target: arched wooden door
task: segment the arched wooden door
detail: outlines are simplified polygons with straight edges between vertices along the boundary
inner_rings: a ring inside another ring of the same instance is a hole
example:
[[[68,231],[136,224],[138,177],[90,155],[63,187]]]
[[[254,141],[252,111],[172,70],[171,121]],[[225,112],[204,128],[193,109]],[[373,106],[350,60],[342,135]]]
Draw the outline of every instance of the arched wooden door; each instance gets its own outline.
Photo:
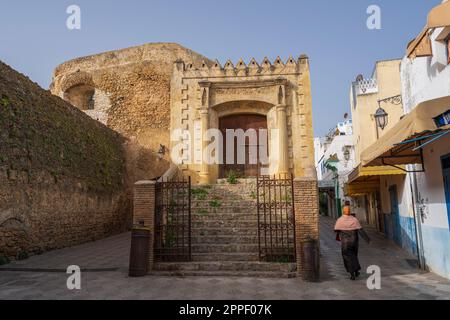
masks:
[[[256,130],[257,134],[257,162],[260,163],[260,154],[259,150],[262,146],[268,144],[261,144],[259,130],[263,129],[267,129],[267,117],[262,115],[250,114],[237,114],[239,115],[234,115],[223,117],[219,119],[219,128],[222,132],[224,141],[223,146],[223,154],[224,164],[220,166],[219,174],[220,178],[227,178],[229,172],[233,171],[243,178],[258,176],[259,165],[250,162],[250,150],[252,146],[250,139],[245,139],[245,145],[238,145],[238,139],[234,138],[234,164],[226,164],[227,154],[227,135],[226,133],[227,129],[231,129],[236,130],[241,129],[245,132],[250,129]],[[238,152],[239,148],[243,151],[245,147],[245,164],[238,164]],[[267,152],[265,149],[263,152]]]

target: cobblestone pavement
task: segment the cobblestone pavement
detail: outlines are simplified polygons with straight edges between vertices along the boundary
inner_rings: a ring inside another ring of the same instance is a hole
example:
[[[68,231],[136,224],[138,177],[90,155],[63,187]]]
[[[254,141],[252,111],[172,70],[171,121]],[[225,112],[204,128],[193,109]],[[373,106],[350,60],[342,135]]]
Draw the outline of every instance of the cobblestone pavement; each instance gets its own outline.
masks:
[[[344,270],[339,246],[332,231],[333,221],[328,218],[321,218],[322,277],[320,283],[305,283],[298,279],[279,279],[204,277],[178,278],[153,277],[128,278],[127,271],[130,237],[129,233],[75,247],[54,251],[0,268],[0,299],[186,299],[197,299],[201,300],[216,299],[232,300],[239,299],[263,300],[268,299],[437,299],[450,300],[450,281],[433,274],[420,271],[411,264],[411,257],[378,233],[368,230],[373,242],[369,245],[361,243],[361,261],[364,270],[370,265],[377,265],[381,267],[382,275],[382,290],[368,290],[366,284],[367,275],[363,274],[360,280],[352,282]],[[86,270],[82,274],[82,289],[78,291],[69,291],[66,286],[67,274],[63,271],[70,265],[77,265]]]

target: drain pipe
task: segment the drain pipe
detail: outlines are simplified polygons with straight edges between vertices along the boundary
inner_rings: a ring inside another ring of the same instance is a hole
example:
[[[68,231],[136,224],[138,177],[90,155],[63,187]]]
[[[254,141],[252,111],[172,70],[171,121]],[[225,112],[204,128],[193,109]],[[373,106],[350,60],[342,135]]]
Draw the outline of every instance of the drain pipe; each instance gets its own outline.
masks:
[[[409,174],[410,180],[410,184],[412,197],[413,207],[414,220],[415,224],[416,236],[417,241],[416,242],[418,259],[419,261],[419,265],[420,269],[425,270],[426,268],[426,264],[424,254],[423,244],[422,227],[422,218],[419,207],[419,196],[416,172],[414,172]]]

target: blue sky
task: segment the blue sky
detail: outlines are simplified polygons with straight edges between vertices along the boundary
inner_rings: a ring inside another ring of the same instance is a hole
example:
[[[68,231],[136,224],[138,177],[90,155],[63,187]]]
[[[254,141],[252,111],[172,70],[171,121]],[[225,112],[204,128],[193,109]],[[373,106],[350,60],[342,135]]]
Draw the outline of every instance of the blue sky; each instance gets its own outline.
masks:
[[[344,113],[349,111],[349,89],[351,81],[360,73],[366,76],[371,74],[375,61],[402,57],[408,42],[418,34],[425,24],[428,11],[442,0],[313,0],[240,0],[215,1],[211,0],[120,0],[115,1],[97,0],[42,0],[38,1],[20,0],[9,1],[0,0],[2,10],[0,22],[0,59],[28,76],[43,87],[48,89],[54,67],[67,60],[77,57],[152,42],[177,42],[212,59],[216,58],[223,62],[229,58],[236,62],[241,57],[248,61],[254,56],[259,62],[266,56],[273,60],[279,55],[285,60],[291,55],[297,57],[304,52],[309,56],[311,64],[315,135],[323,135],[343,118]],[[66,28],[66,8],[72,4],[80,5],[82,13],[82,30],[72,32]],[[372,4],[380,5],[382,12],[382,30],[370,30],[366,28],[367,7]]]

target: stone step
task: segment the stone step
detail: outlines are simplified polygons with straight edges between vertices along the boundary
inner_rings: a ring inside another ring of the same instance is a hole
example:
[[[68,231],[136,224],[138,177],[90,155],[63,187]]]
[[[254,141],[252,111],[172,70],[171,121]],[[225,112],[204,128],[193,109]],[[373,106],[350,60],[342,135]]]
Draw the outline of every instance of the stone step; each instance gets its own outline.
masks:
[[[248,236],[243,235],[221,236],[199,236],[194,233],[192,234],[191,243],[194,244],[232,244],[258,244],[258,237],[254,235]]]
[[[252,226],[238,227],[227,227],[221,226],[223,227],[204,228],[196,226],[196,227],[192,229],[192,235],[203,236],[231,236],[235,235],[240,236],[252,236],[250,235],[256,236],[258,235],[257,224],[253,224]]]
[[[256,210],[257,203],[256,201],[250,200],[246,200],[238,199],[240,200],[232,199],[225,200],[221,199],[208,199],[210,198],[203,200],[191,200],[191,207],[198,207],[202,208],[207,207],[225,207],[248,208],[255,208]]]
[[[297,277],[296,272],[271,272],[239,271],[154,271],[149,273],[149,276],[162,277],[224,277],[231,278],[229,277],[245,278],[243,277],[250,278],[293,278]]]
[[[204,211],[206,212],[198,213],[198,212],[191,215],[191,221],[220,221],[241,220],[253,220],[257,221],[257,213],[247,212],[240,213],[232,212],[208,212]],[[183,219],[180,216],[179,219]]]
[[[258,224],[257,223],[257,218],[253,218],[251,219],[244,219],[246,220],[235,219],[221,220],[223,221],[212,219],[211,220],[205,219],[197,219],[193,220],[191,225],[193,229],[212,228],[233,228],[237,227],[244,228],[257,228]]]
[[[259,272],[257,271],[268,272],[294,272],[297,266],[293,263],[270,263],[255,261],[223,261],[219,262],[197,262],[175,263],[156,263],[154,269],[158,271],[252,271]]]
[[[249,178],[237,179],[237,184],[229,184],[227,178],[217,179],[217,186],[230,186],[247,185],[256,185],[257,179],[255,178]]]
[[[198,253],[192,255],[192,260],[195,262],[200,262],[211,261],[215,262],[220,261],[259,261],[259,254],[252,252],[242,252],[238,253],[210,253],[202,254]]]
[[[192,244],[192,254],[202,253],[206,254],[207,253],[235,253],[248,252],[259,253],[259,248],[258,243],[254,243],[246,244],[242,243],[236,244],[237,243],[229,244],[206,244]]]
[[[233,205],[232,203],[228,204],[223,204],[223,203],[216,206],[217,205],[204,204],[206,205],[195,205],[191,206],[191,213],[197,213],[203,211],[205,208],[209,212],[235,213],[245,213],[252,212],[256,214],[257,212],[257,206],[255,205]]]

